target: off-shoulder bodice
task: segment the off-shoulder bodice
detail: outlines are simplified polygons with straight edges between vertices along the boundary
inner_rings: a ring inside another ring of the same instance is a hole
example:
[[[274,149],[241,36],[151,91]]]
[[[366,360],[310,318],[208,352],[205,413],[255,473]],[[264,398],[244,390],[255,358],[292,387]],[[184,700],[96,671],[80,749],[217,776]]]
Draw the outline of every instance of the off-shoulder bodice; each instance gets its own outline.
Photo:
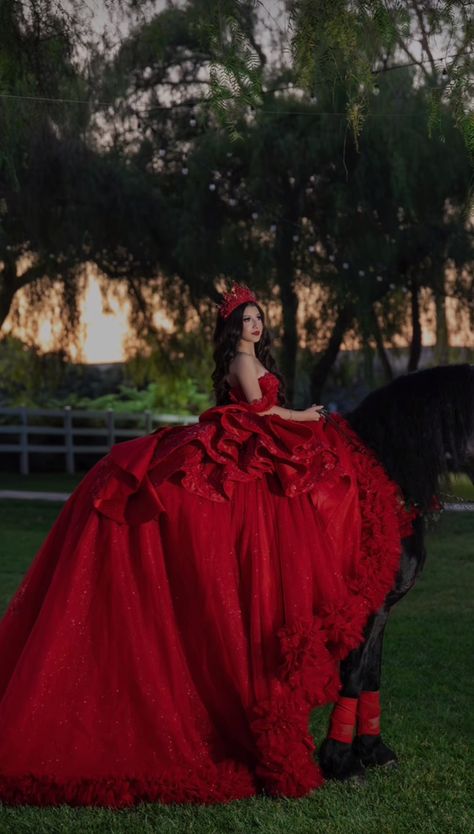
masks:
[[[401,508],[402,502],[396,486],[391,483],[371,451],[365,449],[343,418],[336,414],[329,422],[325,420],[302,422],[285,419],[275,414],[261,414],[277,403],[279,379],[269,371],[259,379],[262,397],[249,403],[239,385],[230,391],[231,404],[210,408],[201,415],[197,424],[184,427],[168,427],[142,438],[117,444],[104,461],[104,480],[102,486],[99,479],[93,498],[96,509],[119,522],[142,523],[161,511],[157,488],[168,479],[178,480],[184,488],[213,501],[227,501],[232,497],[236,483],[270,479],[273,489],[289,498],[307,492],[317,505],[322,496],[332,496],[331,500],[363,471],[380,492],[390,494],[394,505]]]
[[[230,398],[232,403],[241,404],[246,407],[257,413],[268,409],[277,404],[278,400],[279,382],[278,378],[272,372],[268,371],[257,379],[258,380],[262,395],[260,399],[256,399],[251,402],[248,401],[240,385],[235,385],[230,388]]]

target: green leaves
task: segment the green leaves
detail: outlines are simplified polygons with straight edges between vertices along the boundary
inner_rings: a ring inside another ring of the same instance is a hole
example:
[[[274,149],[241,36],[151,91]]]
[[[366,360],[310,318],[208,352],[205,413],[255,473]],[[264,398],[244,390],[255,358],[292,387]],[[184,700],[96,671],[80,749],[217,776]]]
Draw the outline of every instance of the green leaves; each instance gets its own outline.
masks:
[[[430,137],[437,124],[437,96],[453,110],[457,126],[472,154],[472,60],[473,25],[463,0],[447,0],[434,4],[378,0],[292,0],[287,5],[289,20],[289,34],[285,46],[292,59],[290,74],[296,86],[308,96],[325,102],[327,109],[346,114],[347,123],[357,144],[373,105],[373,93],[377,91],[376,85],[384,73],[399,72],[399,67],[408,66],[429,90],[432,100],[427,126]],[[256,29],[253,38],[250,33],[248,8],[263,5],[236,0],[222,0],[222,13],[207,21],[212,53],[210,100],[212,112],[235,138],[239,135],[235,125],[249,108],[262,107],[262,84],[266,80],[262,49],[255,50]],[[341,109],[340,88],[345,92]]]
[[[209,70],[210,84],[208,101],[219,123],[226,128],[234,141],[242,137],[237,126],[248,110],[260,106],[262,101],[262,53],[258,53],[253,36],[253,23],[251,13],[253,4],[233,2],[225,2],[217,8],[217,15],[212,12],[212,17],[204,18],[201,24],[201,32],[205,33],[211,55],[211,61]]]

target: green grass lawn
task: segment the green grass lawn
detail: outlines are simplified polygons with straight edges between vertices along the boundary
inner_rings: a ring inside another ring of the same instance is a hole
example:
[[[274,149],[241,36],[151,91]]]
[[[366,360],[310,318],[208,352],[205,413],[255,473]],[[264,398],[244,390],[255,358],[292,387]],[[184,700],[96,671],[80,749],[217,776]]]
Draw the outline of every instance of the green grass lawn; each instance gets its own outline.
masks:
[[[452,501],[459,498],[465,501],[474,502],[474,485],[467,476],[463,475],[451,476],[451,480],[446,492],[449,496],[446,500]]]
[[[0,490],[48,491],[51,492],[67,492],[72,491],[82,478],[83,474],[78,474],[70,475],[66,473],[34,473],[27,475],[22,475],[16,472],[0,472]]]
[[[401,766],[395,771],[381,772],[369,771],[365,786],[329,784],[309,797],[299,800],[274,800],[261,798],[212,807],[143,805],[132,810],[116,812],[103,809],[52,808],[0,808],[0,834],[36,834],[64,832],[130,834],[250,834],[257,831],[272,834],[460,834],[474,833],[474,794],[472,756],[474,736],[473,694],[474,686],[474,514],[445,514],[429,535],[429,561],[418,584],[394,612],[387,633],[384,666],[383,705],[385,710],[383,720],[384,737],[398,752]],[[59,505],[5,501],[0,503],[0,531],[2,546],[0,585],[2,611],[25,571],[58,510]],[[323,739],[328,709],[314,715],[313,728],[317,742]]]

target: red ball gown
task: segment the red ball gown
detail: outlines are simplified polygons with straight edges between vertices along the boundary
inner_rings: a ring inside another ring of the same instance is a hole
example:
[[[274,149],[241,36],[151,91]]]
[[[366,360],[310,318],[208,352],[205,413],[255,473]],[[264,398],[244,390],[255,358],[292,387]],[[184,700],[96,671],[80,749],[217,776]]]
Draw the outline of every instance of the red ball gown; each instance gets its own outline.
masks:
[[[261,413],[277,401],[278,380],[269,372],[261,379],[262,399],[249,405],[240,389],[232,389],[232,404],[207,410],[196,425],[170,428],[118,445],[90,471],[67,502],[0,623],[0,800],[7,804],[128,806],[142,801],[216,803],[265,794],[302,797],[322,783],[308,726],[310,711],[338,697],[340,659],[360,643],[367,618],[380,607],[394,580],[409,520],[397,489],[370,452],[362,446],[340,416],[333,421],[294,422]]]

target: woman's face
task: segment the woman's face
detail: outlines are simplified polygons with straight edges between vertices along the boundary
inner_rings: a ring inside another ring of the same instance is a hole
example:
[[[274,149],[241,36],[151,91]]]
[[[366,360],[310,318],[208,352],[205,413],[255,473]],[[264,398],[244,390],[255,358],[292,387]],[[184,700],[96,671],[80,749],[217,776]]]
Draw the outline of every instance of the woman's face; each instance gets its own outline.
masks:
[[[245,307],[243,315],[242,332],[242,339],[249,342],[256,343],[260,340],[263,329],[263,324],[262,317],[258,309],[255,305],[250,304]]]

